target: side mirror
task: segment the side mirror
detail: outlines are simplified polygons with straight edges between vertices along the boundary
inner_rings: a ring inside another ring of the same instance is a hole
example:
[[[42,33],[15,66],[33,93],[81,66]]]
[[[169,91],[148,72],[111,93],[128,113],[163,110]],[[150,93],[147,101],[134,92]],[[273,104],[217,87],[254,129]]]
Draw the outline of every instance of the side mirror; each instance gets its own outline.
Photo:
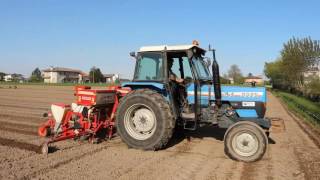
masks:
[[[136,53],[134,52],[130,52],[130,56],[136,58]]]

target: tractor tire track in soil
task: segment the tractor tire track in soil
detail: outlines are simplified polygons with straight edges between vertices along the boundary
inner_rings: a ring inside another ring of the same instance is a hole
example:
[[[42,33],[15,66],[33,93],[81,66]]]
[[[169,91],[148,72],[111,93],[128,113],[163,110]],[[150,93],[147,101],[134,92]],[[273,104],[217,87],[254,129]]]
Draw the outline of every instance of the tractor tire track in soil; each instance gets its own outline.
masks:
[[[20,124],[7,122],[4,122],[0,123],[0,129],[5,131],[14,132],[19,134],[32,135],[36,136],[38,135],[37,130],[38,126],[24,124]]]
[[[18,101],[26,102],[31,102],[33,103],[29,105],[36,104],[46,105],[50,106],[52,102],[53,103],[61,102],[64,103],[69,102],[74,100],[74,98],[71,100],[59,98],[45,98],[47,99],[39,98],[32,98],[26,99],[28,98],[23,98]],[[14,99],[10,97],[2,97],[0,98],[4,100],[2,101],[9,102],[14,100]],[[18,103],[20,102],[16,102]]]
[[[16,108],[24,110],[28,109],[33,110],[42,111],[46,111],[50,108],[49,107],[45,108],[46,107],[41,108],[43,107],[36,107],[25,105],[20,104],[18,105],[14,104],[16,105],[10,104],[5,104],[1,102],[0,107],[1,109],[6,108]]]
[[[7,121],[14,120],[23,122],[23,124],[29,123],[32,122],[38,123],[45,122],[45,119],[41,118],[43,117],[33,116],[29,116],[21,114],[16,114],[12,115],[8,114],[0,114],[0,121],[6,120]]]
[[[1,130],[2,130],[15,133],[27,135],[34,135],[34,136],[38,135],[38,133],[33,131],[30,131],[19,129],[7,127],[3,128],[0,126]]]
[[[5,123],[9,122],[15,124],[24,125],[37,127],[37,128],[32,130],[36,130],[39,127],[39,122],[42,123],[40,122],[45,122],[45,120],[41,120],[41,121],[38,120],[34,122],[33,121],[29,122],[31,121],[22,121],[21,119],[17,118],[16,119],[11,117],[3,118],[3,120],[1,114],[0,117],[0,124],[2,123],[6,124]]]
[[[0,123],[0,127],[1,129],[3,128],[10,127],[20,129],[28,129],[28,130],[36,132],[38,127],[38,126],[31,125],[25,124],[20,124],[8,122],[4,122],[6,123]]]
[[[124,179],[192,179],[210,180],[231,179],[265,179],[269,180],[280,179],[298,180],[303,179],[320,179],[320,152],[319,148],[306,133],[306,127],[300,126],[295,122],[302,122],[297,118],[293,118],[276,97],[268,92],[267,117],[273,117],[278,126],[271,132],[269,146],[263,159],[254,163],[237,162],[229,159],[224,153],[223,136],[224,132],[212,127],[202,128],[193,133],[187,133],[191,138],[190,142],[183,137],[175,137],[166,149],[158,151],[145,151],[130,149],[117,137],[113,140],[96,145],[85,143],[80,144],[71,140],[59,142],[52,145],[53,152],[46,156],[37,153],[41,143],[42,139],[36,136],[37,127],[46,120],[37,116],[48,110],[51,103],[56,102],[71,103],[74,99],[72,87],[37,86],[20,86],[16,89],[0,89],[0,130],[1,134],[0,143],[0,179]]]
[[[272,150],[271,152],[272,144],[273,140],[269,138],[269,146],[267,149],[265,156],[260,161],[249,163],[243,163],[243,166],[241,170],[241,175],[240,179],[243,180],[265,179],[269,180],[273,179],[273,169],[274,169],[273,165]]]
[[[244,163],[244,165],[242,171],[242,177],[241,175],[240,180],[252,180],[256,179],[254,178],[256,174],[255,174],[257,169],[256,166],[258,166],[254,163],[248,164],[250,163]]]
[[[199,141],[193,142],[195,141],[186,141],[178,145],[170,151],[166,151],[167,153],[162,154],[160,158],[153,157],[152,159],[148,159],[147,162],[138,166],[133,168],[129,168],[125,173],[121,173],[119,177],[117,178],[122,179],[126,179],[130,177],[136,177],[139,179],[144,179],[144,174],[149,172],[150,173],[155,172],[156,168],[158,172],[157,166],[160,164],[166,164],[173,159],[177,160],[180,156],[183,156],[185,152],[186,153],[190,152],[192,146],[198,143],[199,143]],[[184,172],[182,172],[183,176],[174,177],[176,178],[174,179],[185,179],[182,177],[188,175],[186,176],[190,176],[192,172],[187,170],[191,170],[188,168],[186,169],[180,169]],[[192,164],[188,164],[190,165],[187,167],[197,167],[193,165],[196,164],[197,159],[193,159]],[[171,166],[172,170],[178,167]]]
[[[89,151],[87,151],[80,154],[59,162],[49,166],[33,172],[25,176],[24,175],[22,179],[31,179],[36,177],[36,175],[40,175],[41,174],[50,172],[51,169],[55,169],[59,167],[74,161],[78,161],[82,159],[88,157],[86,156],[91,156],[96,153],[100,152],[108,148],[112,147],[112,146],[111,146],[107,144],[102,146],[98,148],[89,149],[91,150]],[[115,146],[117,146],[117,144],[113,143],[113,147]],[[118,144],[120,144],[119,142]]]
[[[48,111],[37,110],[33,109],[15,108],[7,108],[3,107],[1,108],[0,109],[0,113],[3,114],[24,114],[30,116],[37,116],[41,117],[45,111],[46,112]]]
[[[0,174],[4,174],[8,176],[13,176],[13,179],[33,179],[34,176],[40,175],[44,173],[50,173],[50,171],[60,167],[66,164],[68,164],[74,161],[78,161],[88,156],[91,156],[109,147],[114,147],[118,146],[116,141],[111,143],[112,144],[106,143],[107,144],[94,145],[86,143],[79,144],[75,144],[72,146],[68,146],[62,149],[56,149],[55,146],[52,146],[54,151],[47,156],[40,154],[36,154],[30,157],[24,158],[20,161],[16,161],[12,162],[10,166],[12,168],[5,167],[7,170],[4,172],[0,170]],[[21,171],[16,171],[17,167]]]
[[[0,137],[0,145],[12,147],[21,149],[31,151],[38,153],[42,152],[40,150],[40,146],[39,146],[32,144],[21,142],[16,141],[11,139],[8,139]]]

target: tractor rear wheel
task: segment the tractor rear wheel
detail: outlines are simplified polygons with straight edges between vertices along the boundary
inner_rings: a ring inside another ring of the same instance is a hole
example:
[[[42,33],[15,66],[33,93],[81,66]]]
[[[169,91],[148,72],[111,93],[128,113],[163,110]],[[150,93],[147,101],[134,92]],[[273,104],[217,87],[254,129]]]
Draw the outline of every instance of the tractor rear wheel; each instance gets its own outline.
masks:
[[[253,162],[258,160],[262,158],[266,151],[268,143],[268,139],[263,129],[255,123],[247,121],[242,121],[236,123],[229,127],[224,137],[224,144],[225,152],[230,158],[238,161],[249,162]]]
[[[141,89],[133,91],[121,99],[117,112],[116,124],[117,128],[117,132],[121,139],[130,147],[138,149],[151,150],[157,150],[165,147],[168,142],[172,136],[173,131],[175,126],[175,120],[172,114],[172,111],[168,103],[162,95],[154,91],[147,89]]]

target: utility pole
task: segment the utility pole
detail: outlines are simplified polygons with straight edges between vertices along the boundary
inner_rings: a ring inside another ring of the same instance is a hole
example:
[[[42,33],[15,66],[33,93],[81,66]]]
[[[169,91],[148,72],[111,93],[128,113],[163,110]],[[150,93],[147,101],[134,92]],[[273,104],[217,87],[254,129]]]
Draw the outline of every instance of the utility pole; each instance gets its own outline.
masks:
[[[92,68],[92,74],[93,78],[92,76],[93,80],[92,78],[92,83],[95,83],[95,73],[96,67],[94,65]]]
[[[93,69],[93,83],[95,83],[95,79],[94,75],[95,73],[95,69]]]

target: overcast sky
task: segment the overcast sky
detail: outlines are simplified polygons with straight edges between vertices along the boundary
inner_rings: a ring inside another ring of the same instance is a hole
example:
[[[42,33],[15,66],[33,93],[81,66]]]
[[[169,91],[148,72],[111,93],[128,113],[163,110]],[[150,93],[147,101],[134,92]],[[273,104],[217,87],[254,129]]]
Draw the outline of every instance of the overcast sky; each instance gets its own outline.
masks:
[[[134,62],[129,56],[129,51],[137,51],[140,46],[166,44],[170,45],[181,44],[189,44],[195,39],[200,40],[200,46],[207,48],[208,44],[212,44],[217,51],[217,56],[222,72],[226,72],[231,64],[238,64],[245,76],[250,72],[256,75],[262,74],[264,62],[273,60],[278,57],[283,43],[293,36],[298,37],[310,36],[314,39],[320,39],[320,15],[319,11],[320,1],[296,1],[292,0],[284,1],[208,1],[175,1],[171,0],[147,1],[118,1],[56,0],[0,0],[0,72],[11,73],[21,73],[29,77],[32,70],[38,67],[42,69],[52,66],[80,69],[87,72],[93,66],[99,67],[104,73],[118,73],[127,78],[131,77],[134,69]]]

